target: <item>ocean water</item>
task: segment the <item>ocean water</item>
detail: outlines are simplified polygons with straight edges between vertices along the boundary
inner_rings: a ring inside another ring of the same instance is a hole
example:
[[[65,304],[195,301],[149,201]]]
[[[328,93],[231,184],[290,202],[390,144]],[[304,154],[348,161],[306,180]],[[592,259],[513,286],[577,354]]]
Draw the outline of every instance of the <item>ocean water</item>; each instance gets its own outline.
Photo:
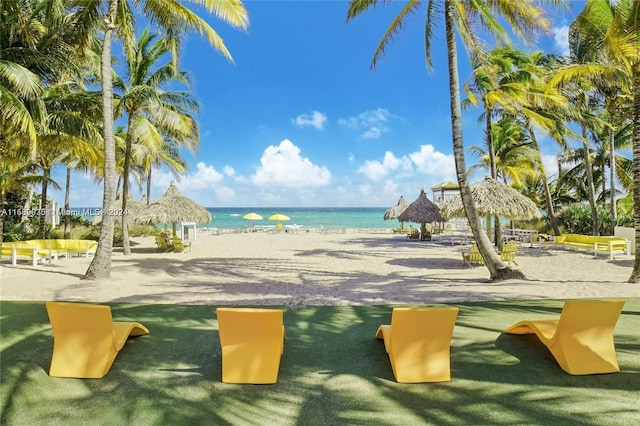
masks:
[[[252,221],[241,218],[246,214],[252,212],[256,213],[264,218],[253,222],[254,226],[274,226],[278,222],[267,220],[270,215],[280,213],[289,217],[290,221],[282,221],[283,225],[298,225],[304,228],[395,228],[400,223],[396,220],[383,220],[387,208],[207,208],[213,218],[209,224],[203,224],[199,227],[234,228],[241,228],[253,225]]]
[[[387,208],[299,208],[283,207],[285,208],[206,208],[212,214],[212,221],[207,224],[198,224],[202,228],[223,228],[232,229],[252,226],[252,221],[243,219],[244,215],[251,212],[257,213],[264,218],[253,222],[256,227],[267,227],[276,225],[278,221],[269,221],[268,216],[278,213],[288,216],[291,220],[283,221],[283,225],[297,225],[303,228],[350,228],[354,229],[365,228],[386,228],[393,229],[399,225],[398,220],[383,220]],[[71,209],[72,214],[80,216],[87,220],[93,220],[99,208],[76,207]]]

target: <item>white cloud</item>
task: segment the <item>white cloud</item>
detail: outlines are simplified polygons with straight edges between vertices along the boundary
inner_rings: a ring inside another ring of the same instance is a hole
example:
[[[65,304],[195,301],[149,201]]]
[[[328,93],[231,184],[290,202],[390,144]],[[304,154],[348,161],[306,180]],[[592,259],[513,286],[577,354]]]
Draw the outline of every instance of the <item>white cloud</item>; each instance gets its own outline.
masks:
[[[224,179],[224,175],[216,170],[213,166],[209,166],[202,162],[198,162],[196,166],[197,170],[193,174],[189,174],[181,180],[181,185],[192,190],[208,189],[212,189]]]
[[[376,160],[367,160],[358,170],[358,172],[364,174],[369,179],[375,181],[381,180],[392,172],[400,170],[401,171],[411,171],[411,162],[408,157],[404,156],[400,158],[396,157],[391,151],[386,151],[382,161]]]
[[[223,173],[228,176],[232,177],[235,175],[235,171],[234,168],[228,165],[225,165],[223,168]]]
[[[314,127],[319,130],[322,130],[327,119],[327,115],[316,110],[306,113],[302,114],[291,120],[293,124],[299,127],[305,127],[309,126]]]
[[[454,156],[445,154],[435,150],[434,146],[430,144],[425,145],[421,145],[420,150],[409,154],[409,157],[416,167],[419,172],[429,175],[441,177],[444,180],[448,180],[455,176],[455,165]]]
[[[337,121],[341,126],[352,129],[362,130],[360,137],[364,139],[377,139],[384,133],[390,131],[388,124],[389,121],[393,116],[386,108],[378,108],[375,110],[369,110],[361,113],[354,117],[341,118]]]
[[[546,174],[548,178],[557,177],[558,171],[558,164],[557,155],[553,154],[554,155],[548,154],[542,154],[542,162],[545,169]]]
[[[331,180],[331,174],[325,166],[321,167],[312,163],[308,158],[301,157],[299,148],[293,144],[290,140],[284,139],[279,146],[270,146],[266,148],[261,158],[261,164],[251,179],[254,184],[261,186],[265,186],[275,184],[285,187],[290,187],[301,188],[327,185]]]
[[[569,27],[568,25],[564,25],[560,27],[553,27],[552,31],[554,35],[554,39],[555,45],[561,55],[568,56],[570,52],[569,47],[569,38],[568,40]]]

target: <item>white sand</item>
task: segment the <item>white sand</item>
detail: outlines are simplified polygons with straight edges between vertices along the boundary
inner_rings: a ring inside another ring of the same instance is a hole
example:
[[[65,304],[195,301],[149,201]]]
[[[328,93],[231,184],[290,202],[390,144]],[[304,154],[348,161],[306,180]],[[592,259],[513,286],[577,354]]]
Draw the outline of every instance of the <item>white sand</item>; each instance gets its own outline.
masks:
[[[640,285],[627,283],[634,261],[620,256],[611,262],[608,257],[551,248],[537,249],[521,244],[517,258],[520,268],[528,279],[491,283],[486,267],[468,267],[463,264],[460,253],[469,247],[451,246],[447,236],[432,242],[407,241],[402,235],[352,232],[344,234],[290,233],[271,234],[261,233],[210,235],[200,231],[190,253],[156,253],[153,237],[133,238],[132,243],[134,254],[125,257],[119,249],[114,252],[111,279],[88,281],[82,279],[91,259],[73,257],[33,268],[25,262],[13,268],[5,256],[0,267],[0,300],[58,300],[97,302],[122,302],[225,305],[350,305],[373,304],[417,304],[482,300],[640,297]]]

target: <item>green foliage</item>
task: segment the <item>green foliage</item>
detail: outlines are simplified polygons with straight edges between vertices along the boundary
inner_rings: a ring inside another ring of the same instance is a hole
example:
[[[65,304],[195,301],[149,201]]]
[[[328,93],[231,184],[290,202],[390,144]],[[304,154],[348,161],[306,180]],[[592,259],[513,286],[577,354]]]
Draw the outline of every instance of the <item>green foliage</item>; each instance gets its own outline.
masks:
[[[558,217],[561,227],[566,233],[570,233],[588,235],[592,235],[592,226],[591,209],[588,204],[580,203],[574,203],[560,210]],[[608,208],[598,205],[597,207],[598,219],[600,226],[600,235],[613,235],[613,230],[611,224],[611,213]]]

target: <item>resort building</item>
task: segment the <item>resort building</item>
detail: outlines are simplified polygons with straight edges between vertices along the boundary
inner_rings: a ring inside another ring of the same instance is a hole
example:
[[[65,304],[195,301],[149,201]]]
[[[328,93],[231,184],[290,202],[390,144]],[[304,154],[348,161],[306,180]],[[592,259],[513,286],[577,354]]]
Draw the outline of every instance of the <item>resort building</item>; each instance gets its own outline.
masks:
[[[460,194],[459,185],[456,183],[449,181],[447,181],[431,187],[434,202],[443,201],[449,201],[457,195]]]

